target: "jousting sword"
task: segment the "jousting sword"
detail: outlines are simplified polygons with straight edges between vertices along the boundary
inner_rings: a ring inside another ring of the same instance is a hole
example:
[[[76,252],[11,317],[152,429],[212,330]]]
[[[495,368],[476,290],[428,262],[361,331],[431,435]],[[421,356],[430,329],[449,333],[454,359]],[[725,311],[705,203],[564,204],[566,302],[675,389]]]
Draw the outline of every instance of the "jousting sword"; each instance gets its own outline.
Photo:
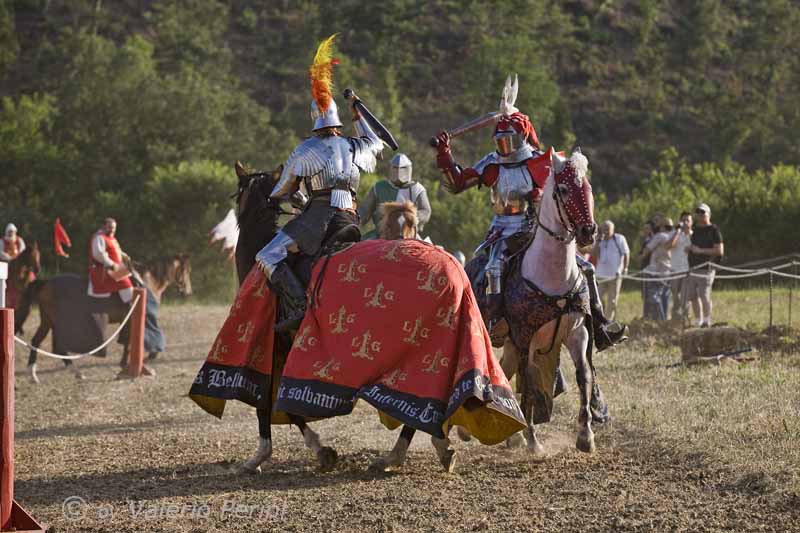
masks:
[[[364,118],[379,138],[382,140],[394,151],[398,150],[399,146],[396,140],[386,127],[375,117],[357,96],[352,89],[348,88],[343,91],[344,98],[348,100],[353,100],[353,105],[356,109]]]
[[[458,137],[475,130],[491,125],[496,124],[501,119],[502,115],[499,111],[495,111],[486,114],[451,130],[447,131],[448,135],[452,138]],[[436,137],[432,137],[429,142],[431,146],[435,148],[439,146],[439,141]]]

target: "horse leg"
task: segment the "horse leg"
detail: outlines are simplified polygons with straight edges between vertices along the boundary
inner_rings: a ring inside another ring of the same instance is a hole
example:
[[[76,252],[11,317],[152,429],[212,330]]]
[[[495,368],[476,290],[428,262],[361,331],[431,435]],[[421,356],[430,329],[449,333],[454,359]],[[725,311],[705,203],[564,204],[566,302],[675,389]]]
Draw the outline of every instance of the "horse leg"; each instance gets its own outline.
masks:
[[[272,454],[271,421],[271,409],[256,409],[259,426],[259,443],[256,451],[253,456],[241,465],[240,471],[246,473],[255,473],[259,471],[261,464],[270,459]]]
[[[120,362],[120,367],[124,369],[128,367],[129,348],[129,344],[125,343],[124,345],[123,343],[123,351],[122,356]]]
[[[31,382],[39,385],[40,381],[37,374],[37,349],[50,331],[51,327],[50,322],[45,315],[42,315],[40,324],[31,341],[31,348],[28,361],[28,369]]]
[[[521,361],[517,381],[522,391],[522,408],[526,421],[527,426],[525,433],[528,450],[536,456],[544,456],[545,450],[535,431],[534,412],[534,391],[540,398],[547,390],[552,394],[555,374],[557,370],[563,335],[567,320],[563,317],[547,323],[536,331],[530,343],[528,352],[527,363]]]
[[[290,422],[298,428],[303,436],[305,444],[316,456],[319,463],[320,470],[325,471],[330,471],[335,467],[338,460],[338,454],[333,448],[321,445],[319,435],[310,428],[302,417],[295,415],[289,415]]]
[[[578,450],[587,453],[593,453],[595,449],[594,434],[591,427],[591,421],[590,400],[592,392],[592,374],[586,353],[589,339],[589,335],[581,320],[570,332],[566,340],[566,345],[576,368],[576,377],[580,398],[580,409],[578,417],[578,434],[576,444]]]
[[[399,468],[404,464],[409,446],[416,432],[414,428],[404,425],[400,435],[395,445],[388,455],[380,458],[370,465],[369,470],[372,472],[384,472],[392,468]]]
[[[517,373],[520,362],[520,356],[519,351],[510,339],[507,339],[504,345],[502,358],[500,362],[503,371],[510,384],[512,379]],[[506,439],[506,446],[509,448],[517,448],[523,445],[524,439],[521,431]],[[515,388],[519,390],[519,385]]]
[[[450,448],[451,440],[447,437],[442,439],[432,436],[431,441],[435,449],[440,462],[447,473],[453,473],[456,465],[456,451]]]

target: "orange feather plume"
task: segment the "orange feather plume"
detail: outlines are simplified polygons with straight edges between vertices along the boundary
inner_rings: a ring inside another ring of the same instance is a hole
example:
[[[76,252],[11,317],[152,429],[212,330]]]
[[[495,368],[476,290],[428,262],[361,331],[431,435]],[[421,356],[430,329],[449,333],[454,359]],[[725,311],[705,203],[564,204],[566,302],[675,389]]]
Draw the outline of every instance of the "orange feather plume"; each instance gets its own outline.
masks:
[[[320,111],[323,113],[327,110],[332,98],[332,73],[334,64],[338,64],[338,60],[332,57],[333,45],[334,40],[337,34],[334,34],[329,37],[320,43],[309,71],[311,80],[311,90],[313,99],[315,100]]]

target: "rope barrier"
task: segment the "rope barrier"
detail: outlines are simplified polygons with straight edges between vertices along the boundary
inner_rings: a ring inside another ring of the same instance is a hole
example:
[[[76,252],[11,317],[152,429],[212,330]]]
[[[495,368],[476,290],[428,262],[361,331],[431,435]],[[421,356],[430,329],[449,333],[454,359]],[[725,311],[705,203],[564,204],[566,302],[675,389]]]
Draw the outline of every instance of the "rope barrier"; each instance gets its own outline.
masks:
[[[140,299],[138,295],[133,301],[127,314],[115,332],[105,340],[106,341],[96,348],[88,352],[80,354],[72,355],[55,354],[42,349],[34,347],[24,340],[15,335],[14,340],[19,344],[37,352],[37,354],[41,354],[53,358],[63,360],[77,360],[94,354],[105,348],[117,336],[127,323],[132,315],[134,310]]]
[[[696,266],[689,270],[672,272],[668,274],[661,275],[657,273],[643,271],[639,271],[629,274],[618,276],[625,280],[646,282],[651,281],[670,281],[690,276],[704,278],[710,275],[699,273],[700,269],[707,267],[730,272],[734,272],[737,274],[715,274],[715,279],[724,280],[742,279],[766,275],[773,275],[790,279],[800,279],[800,275],[786,273],[779,270],[797,266],[800,262],[793,261],[773,267],[769,269],[764,268],[760,269],[745,269],[733,267],[728,267],[711,262],[706,262]],[[618,278],[600,278],[597,283],[606,283],[612,281]]]

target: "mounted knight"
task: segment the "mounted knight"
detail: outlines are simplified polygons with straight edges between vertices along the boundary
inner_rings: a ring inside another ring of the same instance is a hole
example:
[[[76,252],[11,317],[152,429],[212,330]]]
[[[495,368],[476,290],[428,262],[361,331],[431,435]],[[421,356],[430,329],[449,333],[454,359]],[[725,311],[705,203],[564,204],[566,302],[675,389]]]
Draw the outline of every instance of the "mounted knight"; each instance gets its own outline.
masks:
[[[280,178],[271,194],[271,198],[284,199],[302,192],[310,197],[301,214],[286,224],[256,256],[256,261],[279,295],[287,316],[274,327],[276,331],[285,331],[297,326],[303,318],[306,308],[305,288],[287,262],[288,256],[300,253],[312,257],[340,231],[352,225],[355,234],[350,240],[360,240],[359,221],[355,200],[361,173],[375,171],[377,159],[383,148],[383,143],[356,105],[360,100],[350,91],[349,98],[356,137],[344,137],[337,106],[332,94],[332,67],[337,61],[331,57],[334,35],[320,44],[310,70],[312,89],[311,116],[313,120],[313,135],[299,144],[284,165]]]
[[[515,107],[518,90],[517,76],[508,78],[503,90],[498,111],[489,113],[450,132],[442,131],[430,142],[437,150],[437,165],[442,173],[441,181],[444,188],[452,193],[457,194],[472,187],[486,186],[491,189],[491,201],[494,213],[486,239],[476,250],[482,275],[472,279],[479,297],[483,296],[485,320],[495,346],[501,346],[508,334],[508,322],[503,315],[503,286],[507,263],[529,240],[545,182],[558,160],[564,158],[552,148],[542,152],[537,134],[530,119]],[[592,324],[598,352],[627,339],[627,327],[611,321],[604,316],[592,265],[579,255],[575,258],[590,287]],[[494,126],[493,137],[497,149],[471,167],[463,167],[456,162],[451,150],[451,138],[488,126]]]

